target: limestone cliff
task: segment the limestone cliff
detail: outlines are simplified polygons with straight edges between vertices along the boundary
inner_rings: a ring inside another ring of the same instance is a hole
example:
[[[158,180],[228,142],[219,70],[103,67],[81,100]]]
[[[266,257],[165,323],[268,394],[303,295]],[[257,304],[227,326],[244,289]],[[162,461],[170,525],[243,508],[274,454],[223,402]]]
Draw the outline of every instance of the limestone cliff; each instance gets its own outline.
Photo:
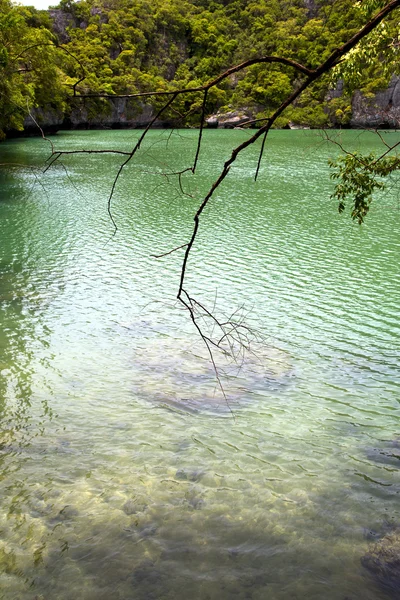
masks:
[[[352,104],[352,117],[350,123],[352,127],[361,127],[370,128],[383,127],[394,128],[399,126],[400,120],[400,76],[393,76],[387,89],[380,91],[376,95],[369,97],[365,97],[358,91],[353,95]]]

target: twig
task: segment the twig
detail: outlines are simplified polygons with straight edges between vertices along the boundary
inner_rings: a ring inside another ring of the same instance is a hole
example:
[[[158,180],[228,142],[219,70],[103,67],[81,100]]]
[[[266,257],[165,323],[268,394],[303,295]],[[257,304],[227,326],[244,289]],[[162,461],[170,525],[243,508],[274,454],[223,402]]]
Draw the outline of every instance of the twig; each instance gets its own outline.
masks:
[[[212,88],[231,75],[253,65],[266,63],[268,64],[277,63],[292,67],[305,75],[310,75],[314,72],[305,66],[295,61],[283,57],[271,56],[265,56],[248,60],[232,67],[204,85],[190,88],[183,88],[176,90],[168,90],[148,92],[142,92],[131,94],[117,94],[113,95],[107,94],[82,94],[76,98],[100,97],[103,98],[133,98],[176,95],[199,92],[203,92]]]
[[[48,138],[45,135],[43,130],[34,117],[31,112],[29,106],[29,102],[27,98],[27,110],[30,117],[34,123],[38,128],[40,131],[42,139],[50,144],[51,149],[51,153],[54,154],[54,145],[52,141]]]
[[[145,129],[134,147],[128,157],[120,166],[118,170],[112,185],[111,191],[108,199],[107,206],[108,213],[112,222],[114,226],[114,235],[118,229],[112,214],[111,209],[111,203],[118,180],[125,166],[128,164],[135,154],[137,150],[139,150],[142,142],[147,133],[153,124],[170,105],[172,104],[176,97],[175,94],[158,112],[153,118],[150,122]]]
[[[174,252],[187,246],[187,244],[183,244],[183,245],[176,247],[169,251],[159,255],[150,255],[153,257],[159,259],[157,258],[162,258],[173,253]]]

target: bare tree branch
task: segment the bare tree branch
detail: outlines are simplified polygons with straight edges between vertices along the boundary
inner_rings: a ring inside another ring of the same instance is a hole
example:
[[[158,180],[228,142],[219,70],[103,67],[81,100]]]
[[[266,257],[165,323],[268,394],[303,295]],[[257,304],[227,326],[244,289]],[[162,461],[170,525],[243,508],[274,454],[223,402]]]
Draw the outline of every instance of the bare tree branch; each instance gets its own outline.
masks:
[[[348,41],[339,48],[335,49],[327,59],[322,64],[309,74],[305,81],[283,102],[269,119],[266,124],[259,129],[253,136],[232,150],[230,158],[226,161],[220,174],[203,200],[194,217],[194,228],[186,250],[182,266],[181,275],[177,298],[182,301],[182,294],[184,291],[184,284],[188,260],[190,252],[198,232],[200,216],[217,188],[219,187],[227,175],[231,166],[242,151],[254,143],[262,135],[264,135],[262,150],[264,146],[266,137],[272,126],[281,113],[297,99],[305,89],[307,89],[311,84],[333,68],[342,57],[346,54],[362,39],[369,33],[391,12],[396,8],[400,6],[400,0],[393,0],[385,7]],[[256,174],[256,179],[259,171],[261,156],[260,156],[257,167]]]
[[[152,257],[157,258],[162,258],[173,253],[174,252],[187,246],[187,244],[183,244],[169,251],[162,254],[156,255],[151,255]]]
[[[190,88],[184,88],[176,90],[170,90],[146,92],[142,92],[131,94],[117,94],[113,95],[107,94],[82,94],[76,98],[88,98],[92,97],[107,98],[133,98],[176,95],[207,91],[231,75],[253,65],[260,64],[268,64],[277,63],[292,67],[297,70],[306,75],[310,75],[314,72],[305,66],[288,58],[273,56],[265,56],[248,60],[232,67],[204,85]]]
[[[114,226],[114,234],[117,230],[117,226],[112,214],[111,209],[111,203],[118,180],[124,168],[131,160],[135,154],[140,148],[141,144],[147,133],[151,128],[154,123],[168,107],[172,104],[176,97],[174,94],[169,100],[157,113],[150,122],[145,129],[126,160],[121,164],[118,170],[115,178],[113,182],[110,194],[108,200],[107,205],[107,209],[111,220]]]
[[[198,140],[195,157],[192,169],[193,175],[195,172],[199,156],[201,144],[204,125],[205,120],[206,106],[208,90],[207,88],[204,92],[203,99],[201,114],[200,126]]]
[[[215,312],[208,309],[189,294],[185,284],[189,258],[198,233],[202,214],[211,199],[229,173],[231,167],[242,152],[261,138],[262,141],[254,178],[258,177],[266,141],[269,132],[280,115],[301,96],[304,91],[343,60],[346,54],[373,30],[383,19],[400,6],[400,0],[392,0],[345,43],[333,51],[315,70],[289,59],[273,56],[251,59],[229,69],[204,85],[190,88],[118,95],[100,94],[85,94],[75,95],[78,82],[74,86],[74,98],[133,98],[165,96],[169,98],[145,129],[131,152],[127,153],[109,150],[56,152],[50,166],[63,154],[92,153],[116,153],[128,156],[119,167],[113,182],[107,204],[108,213],[114,226],[114,234],[118,229],[111,211],[111,202],[120,176],[125,166],[131,161],[154,122],[169,108],[177,97],[182,94],[203,93],[199,132],[193,165],[177,173],[179,177],[179,184],[182,192],[181,175],[187,171],[195,172],[199,158],[206,112],[207,95],[209,90],[231,75],[253,65],[278,63],[293,68],[303,74],[304,78],[257,131],[246,140],[231,151],[231,155],[224,163],[220,173],[201,202],[193,218],[194,222],[192,233],[188,242],[156,257],[160,258],[185,247],[177,295],[177,299],[188,313],[193,324],[207,348],[215,373],[218,385],[229,407],[218,367],[213,352],[214,348],[231,356],[236,362],[245,351],[251,351],[252,341],[255,336],[251,329],[245,325],[241,319],[237,320],[234,315],[229,319],[220,320],[216,317]],[[208,323],[211,327],[211,336],[203,328],[203,323]]]

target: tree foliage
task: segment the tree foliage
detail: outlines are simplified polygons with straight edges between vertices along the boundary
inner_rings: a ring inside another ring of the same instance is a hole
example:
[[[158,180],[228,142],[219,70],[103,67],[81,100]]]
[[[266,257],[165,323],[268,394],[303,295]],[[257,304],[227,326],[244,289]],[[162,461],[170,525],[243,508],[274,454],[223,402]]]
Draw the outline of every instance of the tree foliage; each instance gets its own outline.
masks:
[[[2,84],[1,95],[3,122],[0,127],[21,128],[28,107],[49,104],[67,109],[66,101],[73,93],[117,95],[132,94],[200,86],[231,66],[252,58],[268,55],[283,56],[314,68],[356,32],[375,10],[385,4],[385,0],[365,0],[355,5],[353,0],[324,0],[306,3],[302,0],[234,0],[230,1],[174,0],[62,0],[52,13],[54,24],[46,12],[14,5],[8,0],[0,0],[0,72]],[[298,74],[289,67],[263,64],[253,66],[216,86],[207,98],[208,112],[248,108],[258,117],[269,117],[296,84]],[[383,86],[398,67],[398,27],[396,17],[389,17],[335,69],[334,79],[345,78],[348,95],[357,87],[369,94]],[[292,121],[314,127],[348,124],[351,116],[350,96],[346,96],[330,105],[325,94],[333,81],[326,76],[313,85],[280,118],[276,125],[282,127]],[[176,114],[189,115],[188,124],[195,124],[200,105],[198,95],[179,99],[176,105]],[[62,46],[67,52],[58,51],[54,46]],[[96,112],[100,103],[93,101]]]
[[[22,130],[24,119],[30,107],[49,105],[56,107],[64,107],[65,92],[62,84],[62,72],[60,68],[55,45],[55,37],[49,29],[50,21],[46,12],[20,6],[14,6],[7,0],[0,0],[0,139],[4,134],[4,128]]]
[[[107,101],[100,97],[173,92],[188,88],[200,90],[207,88],[207,93],[176,94],[172,111],[168,106],[163,114],[185,119],[185,125],[196,125],[204,115],[216,110],[249,109],[258,117],[255,127],[271,120],[271,127],[285,127],[289,122],[316,127],[348,124],[351,117],[351,94],[357,87],[367,96],[386,85],[391,76],[398,72],[400,40],[397,10],[380,22],[332,68],[314,78],[286,104],[293,91],[302,86],[300,74],[289,61],[304,64],[311,74],[360,29],[372,15],[388,4],[388,0],[364,0],[355,4],[350,0],[324,0],[306,3],[302,0],[231,0],[82,0],[78,2],[62,0],[50,18],[49,13],[12,4],[10,0],[0,0],[0,136],[4,136],[4,129],[22,129],[25,116],[33,106],[59,108],[67,114],[71,107],[70,97],[85,97],[89,113],[108,109]],[[383,187],[383,179],[398,169],[398,160],[385,152],[383,157],[348,154],[331,164],[337,184],[334,192],[341,212],[350,197],[353,203],[352,217],[361,223],[367,214],[373,191]],[[262,56],[283,56],[288,63],[257,62],[246,69],[238,69],[211,86],[207,84],[229,67]],[[345,82],[343,96],[327,99],[327,91],[339,78]],[[146,98],[158,112],[163,105],[163,98],[157,95]]]
[[[333,169],[330,177],[337,181],[332,197],[338,200],[338,207],[341,214],[346,208],[346,204],[351,203],[351,217],[361,225],[364,221],[368,213],[374,192],[378,190],[384,190],[387,183],[388,176],[400,169],[400,157],[396,155],[390,156],[379,156],[375,153],[363,154],[358,152],[354,153],[347,152],[334,161],[330,161],[330,165]]]

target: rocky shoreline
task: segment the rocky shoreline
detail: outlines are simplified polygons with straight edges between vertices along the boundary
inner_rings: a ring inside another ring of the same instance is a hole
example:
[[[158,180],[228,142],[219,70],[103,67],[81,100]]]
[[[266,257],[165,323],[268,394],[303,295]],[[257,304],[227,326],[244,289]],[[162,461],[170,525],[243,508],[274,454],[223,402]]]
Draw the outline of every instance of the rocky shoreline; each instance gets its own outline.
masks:
[[[80,99],[71,105],[69,113],[65,114],[51,107],[33,109],[30,115],[26,117],[23,132],[9,131],[8,137],[32,135],[40,135],[38,123],[45,133],[54,133],[59,130],[90,129],[128,129],[145,128],[154,119],[154,110],[152,106],[141,103],[134,99],[124,98],[116,98],[103,101],[101,110],[93,110],[93,104]],[[400,76],[393,76],[388,88],[370,97],[365,97],[357,90],[353,96],[352,101],[352,116],[346,128],[397,128],[400,122]],[[206,122],[207,128],[231,129],[244,126],[257,118],[254,110],[246,107],[241,109],[219,112],[208,116]],[[156,120],[152,127],[165,128],[178,127],[177,123],[170,119]],[[307,124],[289,123],[287,127],[293,129],[308,128]],[[341,93],[340,88],[330,93],[328,100],[340,97]]]

